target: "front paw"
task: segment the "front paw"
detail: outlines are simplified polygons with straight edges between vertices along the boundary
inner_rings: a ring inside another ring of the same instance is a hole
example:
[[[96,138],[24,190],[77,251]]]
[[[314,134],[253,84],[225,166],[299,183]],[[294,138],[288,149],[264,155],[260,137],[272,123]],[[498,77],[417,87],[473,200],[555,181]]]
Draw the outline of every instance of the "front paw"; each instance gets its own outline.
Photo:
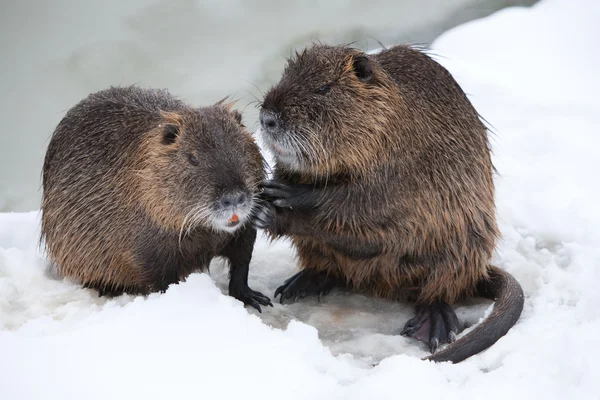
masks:
[[[275,208],[271,204],[264,200],[262,200],[256,204],[253,210],[251,215],[250,220],[254,228],[266,230],[274,226],[276,214]]]
[[[281,208],[310,207],[314,206],[314,199],[317,194],[318,189],[314,185],[300,184],[290,184],[275,180],[264,181],[262,189],[261,197],[270,202],[277,207]]]
[[[230,284],[229,291],[229,295],[241,301],[246,305],[250,305],[262,313],[261,305],[266,306],[273,306],[272,302],[268,297],[257,291],[253,290],[246,285],[234,285]]]
[[[267,201],[278,207],[290,207],[290,198],[294,195],[293,191],[292,186],[279,181],[274,180],[264,181],[261,193],[261,197]]]
[[[327,294],[338,284],[337,280],[333,279],[330,275],[325,272],[318,272],[307,270],[302,270],[285,281],[282,285],[278,287],[274,295],[274,298],[281,294],[280,303],[283,304],[286,300],[291,299],[295,300],[311,295],[317,295],[319,300],[323,296]]]

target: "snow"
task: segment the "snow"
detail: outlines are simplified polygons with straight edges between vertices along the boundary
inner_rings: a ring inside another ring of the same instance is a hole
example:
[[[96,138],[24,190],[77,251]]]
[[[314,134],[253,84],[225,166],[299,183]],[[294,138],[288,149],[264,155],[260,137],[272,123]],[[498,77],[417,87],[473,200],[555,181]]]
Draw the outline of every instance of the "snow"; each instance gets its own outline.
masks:
[[[261,315],[226,295],[227,273],[221,260],[214,261],[209,274],[193,274],[185,283],[174,285],[164,294],[144,297],[122,296],[110,301],[69,282],[52,279],[38,245],[39,212],[0,214],[0,399],[192,398],[329,399],[445,398],[528,399],[600,399],[600,307],[600,210],[594,195],[600,193],[599,160],[600,103],[594,98],[600,91],[600,55],[596,53],[600,7],[595,0],[545,0],[530,9],[512,8],[453,29],[434,42],[431,53],[453,73],[482,115],[493,125],[494,162],[500,172],[496,179],[498,216],[503,238],[492,261],[515,275],[523,287],[527,298],[522,316],[516,326],[490,349],[457,365],[423,362],[424,347],[397,334],[412,312],[412,306],[371,299],[354,294],[335,291],[318,302],[314,299],[265,309]],[[270,242],[260,236],[251,265],[250,286],[271,296],[278,284],[295,271],[294,251],[286,241]],[[476,324],[491,306],[486,300],[458,305],[458,317],[468,325]]]

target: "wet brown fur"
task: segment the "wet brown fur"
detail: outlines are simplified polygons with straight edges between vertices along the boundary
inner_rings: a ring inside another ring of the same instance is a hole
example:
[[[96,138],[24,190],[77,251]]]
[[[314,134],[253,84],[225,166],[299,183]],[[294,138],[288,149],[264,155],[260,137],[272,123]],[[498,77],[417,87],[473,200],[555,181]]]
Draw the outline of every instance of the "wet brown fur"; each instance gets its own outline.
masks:
[[[373,68],[372,83],[363,83],[353,74],[353,57],[365,55],[352,48],[316,45],[291,60],[280,83],[267,94],[263,106],[283,113],[282,122],[293,121],[296,140],[304,141],[306,164],[301,171],[281,164],[276,165],[275,178],[295,183],[322,183],[327,189],[316,215],[302,217],[311,219],[314,228],[311,235],[291,234],[302,268],[328,272],[343,279],[353,288],[387,298],[409,297],[423,304],[441,300],[452,304],[462,297],[475,295],[477,283],[488,278],[488,263],[499,234],[495,220],[493,171],[486,129],[475,110],[449,73],[425,54],[409,47],[398,46],[369,57]],[[326,244],[330,235],[360,238],[365,243],[376,243],[381,250],[377,256],[360,259],[349,258]],[[326,95],[315,94],[315,88],[333,83]],[[305,229],[286,227],[283,231]],[[277,228],[272,231],[278,237]]]
[[[204,219],[193,221],[185,218],[193,207],[200,205],[208,209],[222,190],[240,186],[253,194],[264,177],[263,160],[253,138],[240,124],[241,115],[222,102],[206,108],[193,108],[174,98],[167,91],[129,87],[112,88],[90,95],[71,109],[55,129],[46,154],[43,171],[42,236],[50,261],[60,274],[90,287],[115,294],[123,292],[143,294],[166,289],[169,284],[185,279],[192,272],[205,270],[214,256],[232,257],[224,249],[236,240],[246,243],[239,251],[249,260],[255,235],[255,230],[245,227],[231,233],[213,229]],[[177,126],[177,139],[171,144],[161,143],[166,124]],[[198,166],[191,165],[185,157],[194,153],[200,161]],[[236,181],[224,180],[223,174]]]

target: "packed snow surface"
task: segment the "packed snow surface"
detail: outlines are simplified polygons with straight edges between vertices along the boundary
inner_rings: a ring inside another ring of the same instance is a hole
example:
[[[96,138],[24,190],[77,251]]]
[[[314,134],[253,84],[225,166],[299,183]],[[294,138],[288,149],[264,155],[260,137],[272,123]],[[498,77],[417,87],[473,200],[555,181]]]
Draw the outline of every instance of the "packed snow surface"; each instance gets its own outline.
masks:
[[[519,323],[492,348],[457,365],[424,362],[419,359],[427,354],[423,346],[397,334],[412,314],[412,306],[336,291],[317,302],[315,298],[264,309],[261,315],[226,295],[227,272],[221,259],[213,262],[210,274],[194,274],[184,283],[171,286],[167,292],[146,297],[122,296],[111,300],[49,275],[43,253],[38,249],[39,213],[0,214],[0,399],[164,399],[211,398],[287,399],[469,399],[600,399],[600,218],[599,195],[600,91],[598,46],[600,6],[596,0],[545,0],[530,9],[512,8],[452,30],[436,40],[430,53],[451,71],[492,129],[499,223],[503,236],[492,262],[512,273],[521,282],[527,298]],[[293,250],[287,241],[271,242],[260,236],[252,259],[250,285],[271,297],[276,287],[297,269]],[[458,317],[468,326],[477,323],[492,306],[486,301],[457,304]]]

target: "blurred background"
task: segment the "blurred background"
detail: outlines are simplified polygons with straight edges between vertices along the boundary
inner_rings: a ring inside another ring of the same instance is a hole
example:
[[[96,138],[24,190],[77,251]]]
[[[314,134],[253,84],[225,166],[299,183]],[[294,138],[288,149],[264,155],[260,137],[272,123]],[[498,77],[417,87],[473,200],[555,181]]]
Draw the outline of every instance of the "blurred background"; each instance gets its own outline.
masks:
[[[114,85],[137,84],[148,87],[168,88],[175,95],[195,105],[206,105],[229,95],[239,100],[236,106],[244,112],[244,121],[251,131],[256,128],[257,110],[253,101],[260,100],[262,92],[279,79],[285,60],[293,51],[317,39],[331,44],[355,42],[355,46],[367,50],[403,42],[426,45],[446,30],[470,20],[483,17],[508,6],[531,6],[536,0],[369,0],[288,1],[272,0],[106,0],[99,2],[75,0],[55,0],[51,2],[28,0],[2,1],[0,16],[0,116],[4,126],[0,135],[0,212],[39,210],[41,194],[41,170],[45,151],[50,135],[66,111],[89,93]]]

